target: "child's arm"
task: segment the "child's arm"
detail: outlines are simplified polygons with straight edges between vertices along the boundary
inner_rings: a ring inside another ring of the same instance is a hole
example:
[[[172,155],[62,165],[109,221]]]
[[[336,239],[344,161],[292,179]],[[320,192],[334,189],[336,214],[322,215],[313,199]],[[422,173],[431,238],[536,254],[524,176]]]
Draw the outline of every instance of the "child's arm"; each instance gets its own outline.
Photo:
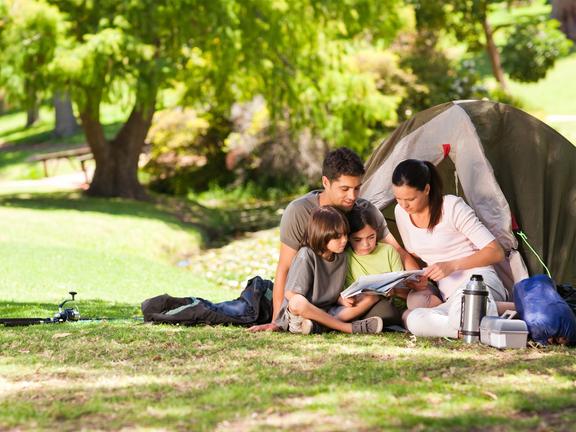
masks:
[[[340,295],[337,302],[341,305],[347,307],[354,307],[357,302],[356,296],[345,298]]]

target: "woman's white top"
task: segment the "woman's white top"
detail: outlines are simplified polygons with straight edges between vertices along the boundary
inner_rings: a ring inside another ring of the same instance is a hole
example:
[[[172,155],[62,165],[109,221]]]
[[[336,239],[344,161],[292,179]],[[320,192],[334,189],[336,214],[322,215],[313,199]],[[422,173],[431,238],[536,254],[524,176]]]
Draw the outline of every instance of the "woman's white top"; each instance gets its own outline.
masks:
[[[406,250],[424,261],[429,265],[440,262],[445,262],[467,257],[491,243],[495,238],[490,232],[479,220],[472,209],[466,204],[462,198],[451,195],[444,195],[441,220],[431,232],[426,228],[420,228],[414,225],[408,213],[400,206],[396,204],[395,211],[396,222]],[[493,266],[484,266],[455,272],[439,281],[439,288],[445,300],[455,291],[465,285],[473,274],[483,274],[487,284],[492,277],[499,281]]]

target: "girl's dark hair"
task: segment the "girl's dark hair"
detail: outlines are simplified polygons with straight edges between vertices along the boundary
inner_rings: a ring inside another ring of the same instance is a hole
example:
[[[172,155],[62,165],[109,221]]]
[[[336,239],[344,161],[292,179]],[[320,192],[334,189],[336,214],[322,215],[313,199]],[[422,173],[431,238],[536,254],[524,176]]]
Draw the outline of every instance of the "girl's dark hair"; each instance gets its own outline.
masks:
[[[438,224],[442,216],[443,192],[442,181],[435,166],[431,162],[413,159],[407,159],[397,165],[392,175],[392,183],[396,186],[407,186],[415,188],[420,191],[424,190],[427,184],[430,186],[429,197],[430,219],[428,227],[430,231]]]
[[[328,242],[333,239],[338,238],[343,234],[347,235],[349,231],[349,227],[346,218],[340,211],[333,207],[329,206],[322,206],[313,211],[308,222],[307,230],[304,236],[304,245],[310,247],[317,255],[321,255],[325,253]]]
[[[352,234],[363,229],[365,226],[369,226],[375,230],[377,234],[377,241],[381,241],[382,231],[383,230],[379,230],[379,222],[377,219],[375,214],[367,208],[359,206],[354,206],[352,210],[347,213],[347,217],[350,229],[350,233]]]

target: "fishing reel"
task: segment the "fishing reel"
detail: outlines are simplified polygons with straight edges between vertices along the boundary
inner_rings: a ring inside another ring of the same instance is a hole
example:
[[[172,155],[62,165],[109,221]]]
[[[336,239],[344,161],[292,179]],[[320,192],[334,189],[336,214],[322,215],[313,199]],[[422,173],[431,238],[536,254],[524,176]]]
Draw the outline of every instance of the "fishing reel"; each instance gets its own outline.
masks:
[[[80,312],[76,306],[69,308],[64,308],[64,305],[68,302],[75,302],[75,296],[77,292],[72,291],[68,293],[73,298],[64,300],[58,307],[58,312],[54,316],[52,321],[56,322],[77,321],[80,320]]]

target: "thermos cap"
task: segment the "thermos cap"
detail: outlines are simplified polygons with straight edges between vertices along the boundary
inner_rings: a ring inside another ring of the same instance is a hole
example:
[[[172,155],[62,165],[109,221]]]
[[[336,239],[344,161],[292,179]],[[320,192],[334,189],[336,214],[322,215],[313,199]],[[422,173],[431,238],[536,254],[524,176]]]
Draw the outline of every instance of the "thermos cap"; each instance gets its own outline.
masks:
[[[472,275],[470,280],[473,281],[483,281],[483,279],[482,275],[475,274],[473,275]]]

